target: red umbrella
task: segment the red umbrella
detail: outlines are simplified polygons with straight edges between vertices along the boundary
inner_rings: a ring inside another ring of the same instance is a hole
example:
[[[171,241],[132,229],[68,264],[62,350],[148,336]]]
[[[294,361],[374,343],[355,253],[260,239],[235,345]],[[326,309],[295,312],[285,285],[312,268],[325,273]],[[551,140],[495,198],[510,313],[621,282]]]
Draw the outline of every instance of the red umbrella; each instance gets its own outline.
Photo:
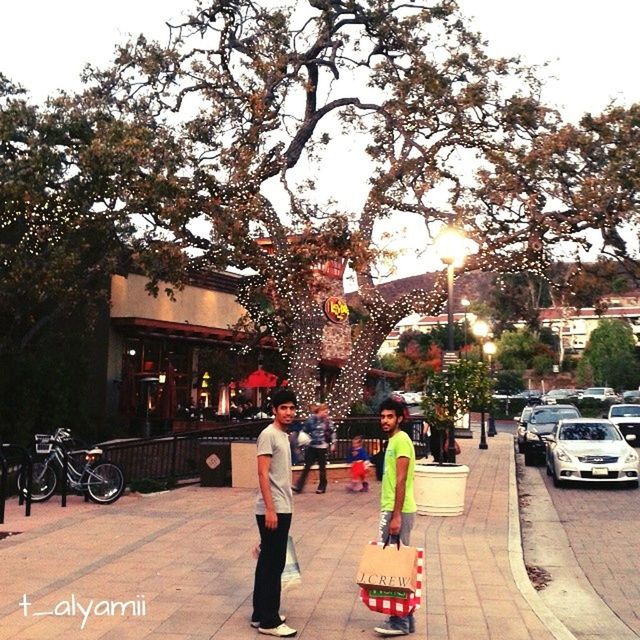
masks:
[[[162,395],[160,401],[160,417],[166,419],[173,418],[175,414],[177,406],[177,401],[176,380],[175,375],[176,371],[172,364],[168,363],[165,372],[166,376],[162,391]]]
[[[272,388],[278,386],[278,377],[274,374],[259,368],[250,374],[243,380],[239,382],[239,387],[244,388]]]

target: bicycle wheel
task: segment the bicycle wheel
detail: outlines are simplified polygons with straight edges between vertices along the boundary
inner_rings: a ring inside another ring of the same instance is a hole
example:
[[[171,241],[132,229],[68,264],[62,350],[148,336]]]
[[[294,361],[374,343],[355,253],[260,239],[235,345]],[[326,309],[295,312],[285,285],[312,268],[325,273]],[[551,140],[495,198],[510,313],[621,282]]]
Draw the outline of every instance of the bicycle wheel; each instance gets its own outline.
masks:
[[[94,502],[102,504],[109,504],[115,502],[122,494],[125,488],[124,475],[120,467],[113,463],[107,462],[99,462],[93,467],[88,469],[83,479],[83,483],[86,487],[89,498]]]
[[[43,502],[47,500],[54,494],[57,484],[57,475],[54,469],[42,462],[34,462],[32,466],[31,495],[32,502]],[[18,491],[22,494],[25,490],[22,486],[22,477],[19,473],[17,480]]]

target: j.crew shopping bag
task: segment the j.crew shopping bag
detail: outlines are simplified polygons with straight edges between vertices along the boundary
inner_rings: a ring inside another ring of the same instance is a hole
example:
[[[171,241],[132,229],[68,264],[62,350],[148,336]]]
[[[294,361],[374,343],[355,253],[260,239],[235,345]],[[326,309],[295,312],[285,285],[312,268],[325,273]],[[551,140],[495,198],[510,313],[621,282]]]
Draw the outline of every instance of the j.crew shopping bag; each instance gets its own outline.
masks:
[[[365,545],[356,577],[357,584],[368,589],[392,589],[402,593],[412,593],[416,587],[417,549],[409,546],[389,545],[388,541],[383,544],[369,544]]]

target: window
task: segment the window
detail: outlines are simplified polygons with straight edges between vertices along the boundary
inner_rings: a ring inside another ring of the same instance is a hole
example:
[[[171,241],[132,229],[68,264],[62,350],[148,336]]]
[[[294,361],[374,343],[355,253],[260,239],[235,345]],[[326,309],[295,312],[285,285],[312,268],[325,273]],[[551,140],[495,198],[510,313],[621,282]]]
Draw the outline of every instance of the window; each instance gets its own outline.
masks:
[[[614,427],[607,423],[575,423],[561,426],[559,436],[559,440],[591,440],[595,441],[610,440],[620,440],[620,436]]]

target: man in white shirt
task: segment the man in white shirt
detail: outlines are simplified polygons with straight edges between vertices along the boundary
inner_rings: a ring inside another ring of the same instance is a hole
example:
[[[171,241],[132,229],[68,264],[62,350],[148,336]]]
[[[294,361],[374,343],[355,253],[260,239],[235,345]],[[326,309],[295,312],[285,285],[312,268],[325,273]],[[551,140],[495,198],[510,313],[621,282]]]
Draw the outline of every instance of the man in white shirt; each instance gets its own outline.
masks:
[[[285,624],[279,613],[281,592],[281,575],[285,566],[288,535],[292,519],[291,452],[287,429],[295,418],[297,402],[295,393],[287,388],[280,388],[272,394],[274,421],[259,434],[257,445],[258,478],[259,488],[256,503],[256,518],[260,534],[260,551],[256,567],[253,598],[253,612],[251,623],[262,634],[280,637],[294,637],[297,632]]]

